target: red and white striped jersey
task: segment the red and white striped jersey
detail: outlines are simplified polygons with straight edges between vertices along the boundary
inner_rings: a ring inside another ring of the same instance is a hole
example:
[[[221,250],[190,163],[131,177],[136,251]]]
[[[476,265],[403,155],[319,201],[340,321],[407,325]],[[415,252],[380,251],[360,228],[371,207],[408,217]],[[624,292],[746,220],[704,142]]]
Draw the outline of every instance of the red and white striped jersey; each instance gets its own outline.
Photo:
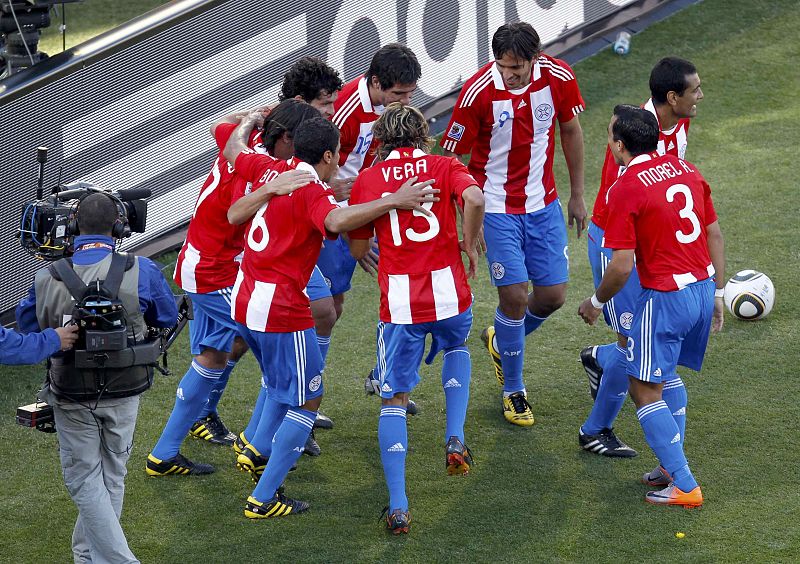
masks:
[[[330,120],[340,131],[340,140],[339,177],[344,178],[354,177],[362,170],[370,166],[374,160],[372,125],[383,112],[384,106],[373,106],[368,91],[367,80],[363,75],[344,85],[334,105],[334,113]]]
[[[464,84],[447,129],[440,143],[444,149],[459,154],[471,153],[469,170],[484,190],[487,213],[503,213],[520,214],[537,211],[558,198],[552,169],[556,120],[565,124],[584,110],[585,106],[574,73],[567,63],[543,54],[533,63],[530,85],[514,90],[506,90],[501,75],[494,62],[487,64]]]
[[[471,305],[472,299],[461,256],[456,221],[456,205],[463,206],[461,196],[466,188],[478,185],[464,165],[454,158],[426,154],[418,149],[406,148],[392,151],[386,160],[361,173],[353,186],[350,205],[376,200],[397,191],[409,177],[417,176],[420,181],[435,179],[434,187],[440,190],[438,202],[423,205],[433,213],[431,217],[412,210],[394,210],[378,218],[372,223],[350,233],[351,238],[366,239],[372,236],[374,229],[380,242],[379,283],[381,291],[380,320],[396,324],[424,323],[450,318],[463,312]]]
[[[305,289],[321,250],[323,237],[330,237],[323,224],[329,212],[337,208],[334,193],[326,183],[317,180],[287,195],[274,197],[261,207],[246,228],[244,253],[241,266],[232,291],[231,317],[251,330],[265,332],[290,332],[306,330],[314,326],[308,298]],[[235,161],[236,173],[255,188],[273,179],[281,172],[295,168],[316,173],[313,167],[301,161],[291,163],[260,154],[241,153]]]
[[[231,204],[236,177],[233,168],[222,155],[222,151],[237,124],[218,124],[215,130],[215,139],[220,151],[197,199],[185,241],[179,253],[174,274],[174,282],[185,291],[196,293],[207,293],[232,286],[238,273],[240,256],[243,249],[244,226],[232,226],[227,220],[227,211]],[[250,140],[251,148],[257,145],[259,132],[254,131]]]
[[[672,155],[653,156],[645,154],[634,158],[624,173],[609,189],[609,211],[602,246],[613,249],[635,249],[636,266],[642,288],[664,291],[679,290],[691,283],[709,278],[715,274],[708,250],[707,226],[717,221],[709,185],[693,165]]]
[[[606,145],[606,153],[601,178],[601,184],[594,204],[591,221],[601,229],[605,229],[607,209],[607,192],[611,186],[624,171],[626,167],[617,165],[609,148]],[[660,128],[660,132],[657,150],[658,155],[670,154],[684,160],[687,146],[688,134],[691,119],[685,118],[679,120],[677,124],[669,130],[665,131]],[[658,116],[652,100],[650,98],[642,107],[654,115],[658,121]]]

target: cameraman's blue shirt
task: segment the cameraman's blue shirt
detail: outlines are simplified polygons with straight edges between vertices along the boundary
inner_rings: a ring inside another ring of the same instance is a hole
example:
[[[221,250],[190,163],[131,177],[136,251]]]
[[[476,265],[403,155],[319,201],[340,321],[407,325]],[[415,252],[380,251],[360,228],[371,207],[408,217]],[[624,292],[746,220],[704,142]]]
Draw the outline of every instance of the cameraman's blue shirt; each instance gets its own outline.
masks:
[[[140,307],[148,326],[159,327],[171,327],[177,319],[178,312],[172,292],[166,279],[153,261],[144,257],[139,257],[139,271],[138,290]],[[111,237],[94,235],[76,236],[74,241],[75,253],[72,259],[74,264],[79,265],[93,264],[102,260],[113,251],[114,241]],[[21,301],[16,310],[17,323],[20,330],[29,333],[41,331],[36,315],[36,302],[35,287],[31,286],[26,297]]]

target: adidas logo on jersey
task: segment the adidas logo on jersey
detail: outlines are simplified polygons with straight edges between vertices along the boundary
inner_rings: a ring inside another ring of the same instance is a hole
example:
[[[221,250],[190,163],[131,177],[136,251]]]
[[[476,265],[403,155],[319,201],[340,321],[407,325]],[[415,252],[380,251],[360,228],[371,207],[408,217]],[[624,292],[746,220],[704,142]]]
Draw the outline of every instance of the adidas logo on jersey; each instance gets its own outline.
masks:
[[[387,449],[387,452],[405,452],[405,449],[403,445],[399,442],[393,445]]]
[[[684,407],[682,407],[672,414],[675,416],[681,416],[686,415],[686,408]]]
[[[675,148],[675,145],[673,141],[670,141],[670,142],[667,148],[667,151],[669,151]]]
[[[660,368],[658,368],[654,371],[653,375],[656,377],[660,377],[662,376],[662,372]]]
[[[462,387],[459,381],[454,378],[449,379],[444,385],[444,388],[458,388]]]
[[[383,392],[391,392],[392,390],[391,386],[388,385],[388,383],[384,383],[380,390]]]
[[[677,433],[672,439],[670,442],[671,445],[680,441],[681,437],[680,433]]]
[[[517,110],[521,109],[527,106],[527,105],[524,99],[523,100],[522,99],[517,107]]]

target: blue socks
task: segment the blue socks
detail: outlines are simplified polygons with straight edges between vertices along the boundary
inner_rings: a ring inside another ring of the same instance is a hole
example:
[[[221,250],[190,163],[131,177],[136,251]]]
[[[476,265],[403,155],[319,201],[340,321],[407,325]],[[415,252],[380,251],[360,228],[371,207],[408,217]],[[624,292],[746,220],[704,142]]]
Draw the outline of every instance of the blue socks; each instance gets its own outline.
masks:
[[[604,374],[606,369],[607,363],[611,361],[615,358],[615,350],[618,346],[618,342],[614,342],[603,345],[599,345],[595,351],[595,355],[598,362],[603,368]]]
[[[283,482],[290,469],[301,455],[316,418],[316,412],[309,411],[298,407],[293,407],[283,404],[282,409],[286,409],[284,417],[274,436],[274,442],[269,460],[263,474],[252,494],[255,499],[262,502],[267,502],[273,498],[278,488]],[[276,403],[269,400],[266,403]]]
[[[525,318],[513,320],[505,316],[498,307],[496,311],[494,324],[497,349],[501,356],[501,360],[504,376],[504,393],[511,393],[523,390],[524,386],[522,375],[524,358]]]
[[[681,445],[685,444],[686,411],[688,399],[686,389],[683,382],[677,374],[675,378],[664,383],[662,394],[662,399],[667,405],[678,427],[681,434]]]
[[[270,457],[273,447],[273,439],[279,427],[285,419],[289,406],[272,400],[267,393],[263,405],[256,429],[250,444],[260,456]]]
[[[408,501],[405,489],[405,465],[408,443],[406,421],[406,409],[400,406],[384,405],[381,409],[378,426],[378,439],[385,479],[389,493],[389,512],[399,509],[404,512],[408,510]]]
[[[326,360],[330,345],[331,341],[331,336],[324,337],[317,334],[317,341],[319,349],[321,354],[323,367],[325,366]]]
[[[548,317],[540,317],[534,314],[528,309],[526,307],[526,312],[524,324],[525,328],[525,335],[527,336],[538,328]]]
[[[614,354],[604,366],[604,372],[595,402],[589,415],[582,427],[583,432],[590,435],[597,435],[602,429],[611,428],[626,399],[629,385],[629,381],[626,372],[626,351],[615,344]]]
[[[219,402],[229,380],[230,375],[237,362],[229,360],[220,377],[214,385],[209,393],[208,402],[198,418],[199,419],[203,419],[211,413],[215,413]]]
[[[470,353],[464,345],[445,350],[441,377],[446,403],[446,420],[445,443],[452,436],[457,436],[464,444],[464,425],[469,398],[469,388],[471,376],[471,360]]]
[[[267,390],[262,377],[260,390],[250,419],[246,427],[243,432],[245,440],[249,442],[256,432],[263,408],[264,402],[267,396]]]
[[[169,460],[178,454],[180,446],[193,424],[198,418],[208,400],[209,393],[224,371],[205,368],[193,359],[187,372],[182,379],[177,389],[175,405],[158,441],[151,453],[155,457],[162,460]]]
[[[658,458],[660,463],[672,477],[675,485],[684,492],[690,492],[698,485],[689,469],[688,462],[684,454],[682,444],[682,435],[666,403],[662,400],[644,406],[637,410],[637,416],[643,429],[646,440]]]

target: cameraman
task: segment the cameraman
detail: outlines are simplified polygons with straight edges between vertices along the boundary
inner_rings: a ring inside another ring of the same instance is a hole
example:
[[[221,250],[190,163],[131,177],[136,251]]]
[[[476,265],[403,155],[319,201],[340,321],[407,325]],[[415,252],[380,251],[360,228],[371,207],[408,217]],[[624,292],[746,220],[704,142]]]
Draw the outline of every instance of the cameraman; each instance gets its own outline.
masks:
[[[31,364],[36,364],[46,359],[57,352],[70,349],[77,339],[78,326],[71,326],[52,328],[47,328],[42,331],[28,334],[22,334],[0,326],[0,365]]]
[[[74,562],[99,562],[122,563],[138,562],[129,547],[119,522],[123,501],[126,466],[131,450],[140,394],[152,384],[152,366],[135,364],[126,368],[77,368],[74,352],[52,359],[45,386],[38,396],[53,406],[65,484],[79,512],[72,539]],[[171,290],[157,266],[147,258],[138,257],[127,260],[117,296],[122,303],[129,345],[144,343],[148,326],[165,328],[175,325],[178,313]],[[104,193],[94,193],[83,198],[76,211],[79,235],[74,240],[75,251],[72,261],[75,272],[85,284],[113,278],[112,271],[122,270],[116,264],[112,267],[115,240],[123,232],[118,224],[124,221],[114,200]],[[41,269],[36,273],[34,285],[17,309],[18,325],[23,330],[33,331],[61,325],[72,314],[75,302],[66,284],[54,276],[53,267]],[[101,388],[92,397],[74,391],[101,381]],[[108,353],[108,364],[112,363],[114,353]]]

